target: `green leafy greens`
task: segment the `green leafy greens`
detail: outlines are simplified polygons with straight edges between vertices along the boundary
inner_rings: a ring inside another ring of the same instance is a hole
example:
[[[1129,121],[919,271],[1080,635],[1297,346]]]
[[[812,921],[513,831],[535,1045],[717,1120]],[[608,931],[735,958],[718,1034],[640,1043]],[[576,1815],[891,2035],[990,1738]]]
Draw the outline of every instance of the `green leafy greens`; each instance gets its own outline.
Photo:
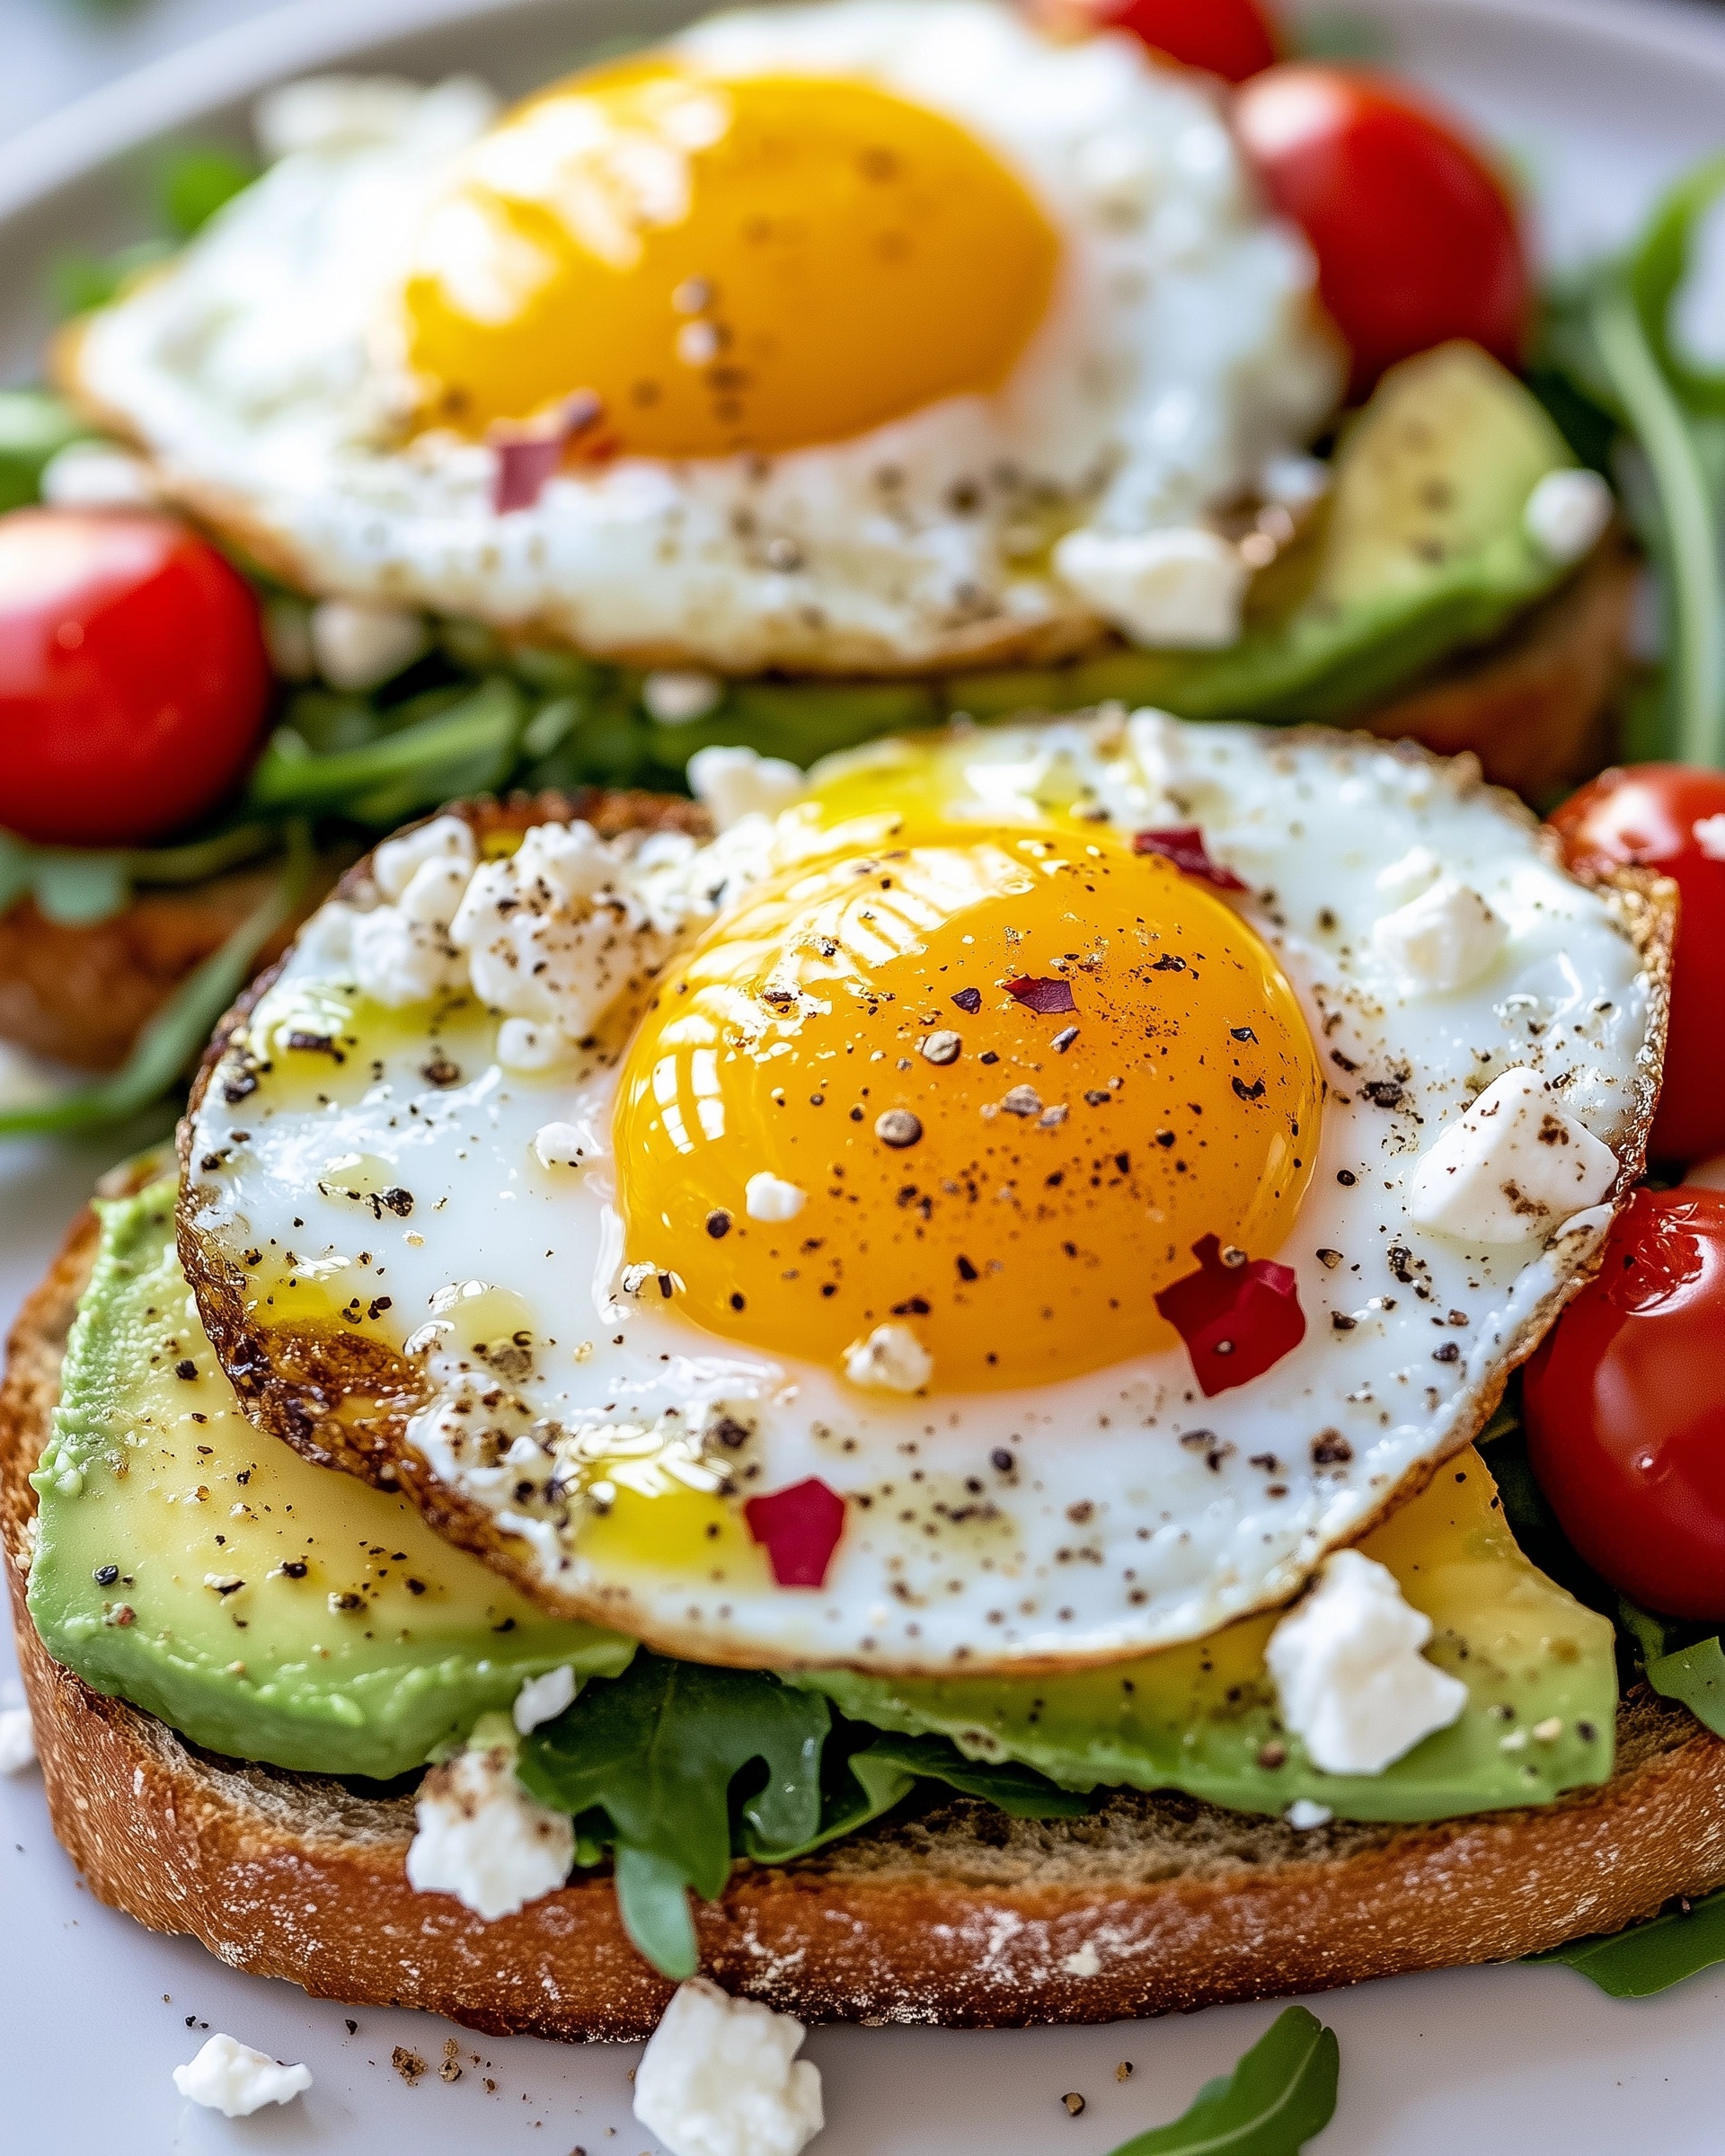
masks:
[[[671,1660],[642,1651],[621,1677],[590,1683],[565,1713],[523,1741],[517,1772],[533,1796],[576,1818],[581,1861],[597,1861],[606,1843],[614,1850],[619,1912],[635,1946],[665,1975],[680,1979],[694,1974],[698,1957],[687,1893],[712,1901],[723,1892],[734,1854],[762,1863],[786,1862],[884,1814],[908,1795],[917,1779],[936,1779],[1019,1816],[1075,1816],[1088,1809],[1086,1800],[1059,1790],[1027,1769],[997,1770],[967,1762],[944,1739],[883,1737],[853,1724],[837,1729],[826,1699],[786,1686],[769,1673],[714,1667]]]
[[[1560,1964],[1572,1967],[1613,1997],[1629,1999],[1652,1995],[1725,1961],[1725,1889],[1692,1903],[1684,1898],[1650,1920],[1616,1933],[1577,1940],[1527,1959],[1534,1964]]]
[[[1340,2057],[1338,2037],[1305,2008],[1296,2005],[1287,2007],[1228,2075],[1207,2082],[1181,2119],[1136,2136],[1113,2152],[1111,2156],[1295,2156],[1329,2124],[1336,2106]]]

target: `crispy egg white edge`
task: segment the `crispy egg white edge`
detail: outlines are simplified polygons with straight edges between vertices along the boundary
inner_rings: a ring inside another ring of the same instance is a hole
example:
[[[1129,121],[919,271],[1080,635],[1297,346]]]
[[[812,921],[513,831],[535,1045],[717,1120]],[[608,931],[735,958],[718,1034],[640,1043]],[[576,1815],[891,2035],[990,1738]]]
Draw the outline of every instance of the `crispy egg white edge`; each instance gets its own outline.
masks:
[[[1009,561],[1002,539],[1024,516],[1022,493],[989,490],[1004,463],[1119,530],[1181,523],[1252,484],[1267,457],[1301,445],[1334,402],[1335,358],[1308,316],[1313,270],[1303,240],[1259,211],[1225,126],[1198,79],[1152,66],[1124,39],[1053,49],[987,0],[849,0],[846,5],[732,15],[685,34],[680,46],[738,72],[781,49],[817,73],[861,65],[969,126],[1011,162],[1047,207],[1066,245],[1057,301],[1001,394],[952,398],[855,438],[772,459],[621,460],[597,476],[560,476],[534,507],[500,518],[491,509],[494,451],[437,434],[390,447],[405,390],[385,359],[380,299],[401,283],[418,220],[483,121],[483,105],[462,84],[430,93],[396,141],[290,154],[220,214],[176,261],[88,322],[68,346],[63,368],[72,393],[152,455],[164,489],[311,590],[422,605],[566,641],[591,652],[750,672],[772,665],[889,670],[984,658],[991,649],[1074,648],[1102,624],[1034,560]],[[954,515],[954,490],[981,484],[982,511]],[[880,473],[904,474],[888,504]]]
[[[697,1659],[931,1672],[1048,1667],[1107,1661],[1197,1636],[1296,1593],[1328,1549],[1350,1540],[1475,1433],[1501,1385],[1597,1254],[1612,1206],[1578,1216],[1548,1249],[1476,1250],[1411,1226],[1403,1203],[1409,1173],[1434,1135],[1498,1070],[1529,1064],[1565,1086],[1564,1107],[1635,1167],[1650,1115],[1662,996],[1611,901],[1556,869],[1520,806],[1480,787],[1473,769],[1342,737],[1181,725],[1146,714],[977,737],[978,791],[1034,816],[1034,791],[1064,761],[1119,826],[1192,819],[1252,889],[1240,908],[1276,951],[1320,1040],[1372,1074],[1408,1068],[1404,1113],[1331,1099],[1308,1199],[1278,1259],[1295,1268],[1309,1330],[1301,1347],[1251,1385],[1205,1401],[1181,1349],[1029,1392],[905,1400],[857,1392],[829,1370],[742,1351],[615,1293],[622,1244],[606,1142],[614,1074],[524,1082],[491,1065],[447,1093],[428,1089],[403,1056],[352,1106],[263,1118],[264,1095],[229,1109],[210,1084],[191,1118],[191,1156],[229,1148],[227,1163],[188,1189],[191,1232],[222,1250],[278,1227],[335,1268],[364,1241],[376,1261],[355,1284],[390,1287],[404,1330],[451,1283],[478,1277],[525,1294],[557,1354],[520,1390],[540,1413],[678,1431],[719,1409],[753,1423],[747,1495],[817,1476],[874,1505],[854,1507],[826,1586],[817,1593],[600,1572],[480,1476],[461,1475],[434,1407],[410,1433],[431,1467],[491,1517],[544,1599]],[[1376,873],[1419,843],[1481,889],[1511,925],[1509,948],[1478,991],[1424,999],[1403,997],[1382,977],[1369,947]],[[349,1149],[385,1155],[417,1195],[413,1222],[376,1224],[314,1188],[324,1162]],[[553,1118],[586,1124],[600,1158],[584,1177],[540,1170],[529,1149],[534,1131]],[[1345,1464],[1314,1464],[1313,1439],[1340,1430],[1352,1452]],[[447,1403],[465,1380],[455,1358],[428,1362]],[[951,1523],[978,1480],[986,1520]],[[272,997],[291,997],[305,968],[291,954]],[[1397,1243],[1410,1250],[1418,1293],[1384,1257]],[[1436,1342],[1459,1346],[1455,1364],[1433,1361]],[[1013,1453],[1011,1474],[990,1467],[996,1446]],[[1316,1259],[1320,1247],[1345,1253],[1334,1272]],[[590,1339],[589,1361],[561,1359]],[[1466,1326],[1434,1329],[1455,1308]]]

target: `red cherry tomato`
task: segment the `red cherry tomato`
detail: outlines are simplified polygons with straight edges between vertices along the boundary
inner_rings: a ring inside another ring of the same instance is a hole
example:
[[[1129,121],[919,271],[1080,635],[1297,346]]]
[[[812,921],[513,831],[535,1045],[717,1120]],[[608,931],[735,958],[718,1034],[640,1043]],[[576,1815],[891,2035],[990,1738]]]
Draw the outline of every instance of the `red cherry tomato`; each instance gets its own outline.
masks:
[[[1531,1464],[1565,1532],[1581,1555],[1610,1583],[1649,1609],[1676,1616],[1725,1621],[1725,1192],[1685,1188],[1635,1192],[1611,1231],[1600,1272],[1572,1302],[1527,1366],[1523,1403]]]
[[[1144,44],[1175,62],[1207,71],[1235,84],[1273,64],[1278,59],[1277,40],[1264,13],[1252,0],[1037,0],[1037,11],[1043,21],[1063,34],[1115,28],[1136,35]]]
[[[1669,1032],[1661,1094],[1650,1146],[1655,1158],[1690,1162],[1725,1149],[1725,773],[1656,763],[1609,771],[1574,795],[1552,816],[1570,866],[1595,870],[1623,862],[1651,866],[1677,883],[1680,897]]]
[[[102,846],[146,844],[166,835],[218,803],[235,785],[259,745],[271,682],[254,594],[220,554],[185,526],[162,515],[23,509],[0,518],[0,826],[38,843]]]
[[[1355,70],[1290,63],[1253,77],[1234,101],[1235,128],[1276,209],[1304,229],[1317,259],[1321,298],[1352,353],[1352,395],[1363,396],[1390,364],[1453,339],[1471,339],[1513,368],[1521,365],[1529,333],[1532,287],[1516,211],[1499,177],[1459,129],[1400,85]]]

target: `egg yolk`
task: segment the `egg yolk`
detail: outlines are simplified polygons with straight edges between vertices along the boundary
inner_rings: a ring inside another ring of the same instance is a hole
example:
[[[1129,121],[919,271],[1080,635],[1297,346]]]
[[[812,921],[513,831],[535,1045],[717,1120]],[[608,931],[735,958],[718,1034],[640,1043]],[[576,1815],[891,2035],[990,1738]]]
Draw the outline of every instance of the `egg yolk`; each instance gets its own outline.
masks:
[[[1273,1253],[1291,1228],[1315,1154],[1322,1088],[1314,1046],[1293,992],[1261,939],[1216,895],[1116,841],[1001,828],[803,863],[745,897],[662,983],[626,1056],[615,1127],[628,1259],[676,1277],[676,1308],[712,1331],[764,1350],[836,1364],[880,1324],[906,1324],[933,1359],[935,1390],[994,1388],[1049,1381],[1176,1344],[1153,1297],[1193,1268],[1192,1244],[1210,1233],[1253,1256]]]
[[[424,226],[403,298],[408,362],[423,389],[422,420],[476,435],[494,422],[533,420],[583,392],[601,400],[593,437],[607,449],[663,456],[781,450],[840,439],[956,393],[998,388],[1043,314],[1053,286],[1059,245],[1038,204],[995,155],[954,121],[860,81],[776,77],[713,80],[658,57],[579,74],[515,109],[475,148]]]

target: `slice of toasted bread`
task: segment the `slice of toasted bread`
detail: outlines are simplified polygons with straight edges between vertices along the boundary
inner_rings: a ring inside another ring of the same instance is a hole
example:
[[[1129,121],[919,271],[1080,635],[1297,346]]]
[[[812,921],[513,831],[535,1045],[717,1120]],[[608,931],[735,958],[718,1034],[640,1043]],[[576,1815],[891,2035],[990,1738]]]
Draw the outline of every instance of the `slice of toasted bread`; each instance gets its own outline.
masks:
[[[1626,545],[1614,535],[1599,547],[1578,574],[1486,650],[1467,653],[1356,724],[1383,738],[1409,737],[1447,756],[1469,749],[1478,755],[1488,780],[1539,800],[1593,774],[1611,754],[1610,705],[1623,669],[1628,622],[1637,566]],[[188,973],[225,940],[261,895],[260,870],[243,870],[183,890],[142,893],[120,914],[88,927],[48,923],[27,897],[0,915],[0,1038],[84,1067],[108,1070],[122,1062],[137,1033]],[[596,813],[585,797],[571,803],[570,814]]]
[[[1725,1882],[1725,1745],[1679,1709],[1639,1691],[1621,1708],[1613,1780],[1545,1807],[1406,1827],[1333,1825],[1305,1832],[1180,1797],[1119,1793],[1078,1821],[1019,1822],[969,1798],[913,1799],[889,1819],[787,1868],[739,1866],[721,1901],[696,1907],[703,1968],[722,1984],[806,2019],[987,2026],[1109,2020],[1321,1989],[1405,1971],[1516,1957],[1639,1919],[1676,1894],[1698,1895]],[[66,1336],[94,1257],[97,1224],[86,1214],[15,1324],[0,1402],[0,1515],[21,1654],[55,1829],[98,1897],[159,1931],[193,1934],[231,1966],[355,2002],[414,2005],[494,2034],[625,2039],[650,2033],[671,1990],[626,1940],[607,1877],[589,1874],[499,1922],[486,1923],[447,1895],[415,1893],[405,1876],[411,1797],[364,1795],[337,1781],[224,1760],[194,1748],[154,1718],[94,1692],[48,1657],[23,1608],[34,1496],[27,1479],[48,1433]]]

